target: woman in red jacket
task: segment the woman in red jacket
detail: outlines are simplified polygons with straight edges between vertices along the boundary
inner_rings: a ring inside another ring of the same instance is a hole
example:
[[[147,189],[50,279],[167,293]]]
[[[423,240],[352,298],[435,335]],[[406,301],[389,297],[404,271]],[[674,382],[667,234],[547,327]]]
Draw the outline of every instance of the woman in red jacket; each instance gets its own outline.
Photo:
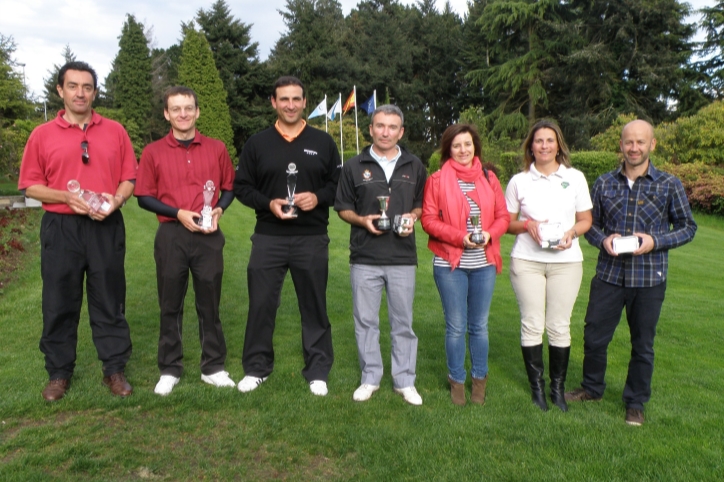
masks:
[[[476,128],[467,124],[455,124],[446,129],[441,140],[442,168],[428,178],[425,189],[421,222],[423,228],[430,236],[428,246],[435,255],[433,261],[434,278],[441,298],[446,325],[445,345],[452,402],[458,405],[465,405],[464,383],[466,379],[465,363],[466,349],[465,337],[468,333],[471,362],[472,392],[471,403],[484,404],[488,369],[488,339],[487,320],[496,277],[502,270],[499,240],[506,232],[510,220],[500,183],[494,173],[484,169],[480,161],[481,143]],[[471,220],[478,221],[482,232],[479,241],[473,236],[475,227]]]

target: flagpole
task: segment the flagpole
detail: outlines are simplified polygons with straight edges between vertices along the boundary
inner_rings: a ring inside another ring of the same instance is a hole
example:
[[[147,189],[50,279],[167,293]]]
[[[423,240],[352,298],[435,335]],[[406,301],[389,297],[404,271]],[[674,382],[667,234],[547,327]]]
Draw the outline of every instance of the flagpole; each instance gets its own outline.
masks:
[[[377,104],[376,89],[373,92],[374,106],[375,110],[377,108]],[[374,109],[373,110],[374,112]]]
[[[353,86],[355,109],[355,123],[356,145],[356,150],[358,156],[359,154],[359,132],[358,127],[357,108],[356,89],[356,85]]]
[[[326,93],[324,98],[325,112],[325,132],[329,133],[328,132],[328,124],[327,117],[328,119],[327,104],[327,96]]]
[[[343,115],[341,111],[340,112],[340,140],[341,154],[341,158],[342,164],[344,161],[344,155],[343,136],[343,123],[342,125]],[[339,104],[341,108],[341,93],[339,93]]]

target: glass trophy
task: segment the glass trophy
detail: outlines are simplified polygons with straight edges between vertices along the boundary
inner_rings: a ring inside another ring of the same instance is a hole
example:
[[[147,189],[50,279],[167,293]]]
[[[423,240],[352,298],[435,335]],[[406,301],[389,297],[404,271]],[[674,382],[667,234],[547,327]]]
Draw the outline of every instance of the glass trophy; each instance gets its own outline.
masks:
[[[212,208],[211,204],[213,201],[215,190],[215,186],[212,180],[208,180],[205,184],[203,190],[203,197],[204,205],[201,211],[201,215],[196,223],[203,229],[208,230],[212,228]]]
[[[86,202],[92,212],[102,211],[105,212],[109,211],[111,207],[110,203],[102,196],[92,191],[81,189],[79,182],[73,179],[68,181],[67,188],[69,192],[76,194]]]
[[[391,225],[390,220],[386,213],[388,207],[390,196],[377,196],[377,199],[380,205],[381,216],[378,220],[378,224],[377,229],[381,231],[388,231],[391,229]]]
[[[470,241],[475,244],[482,244],[484,240],[484,236],[481,229],[480,224],[480,215],[475,215],[470,217],[470,222],[473,228],[473,231],[470,238]]]
[[[296,187],[298,170],[297,172],[296,163],[290,163],[286,171],[287,175],[287,185],[288,195],[287,200],[288,204],[282,207],[282,212],[296,218],[298,215],[298,207],[294,203],[294,198]]]
[[[563,227],[561,223],[540,223],[538,227],[538,231],[541,242],[541,247],[550,249],[555,248],[559,245],[561,240],[565,234]]]

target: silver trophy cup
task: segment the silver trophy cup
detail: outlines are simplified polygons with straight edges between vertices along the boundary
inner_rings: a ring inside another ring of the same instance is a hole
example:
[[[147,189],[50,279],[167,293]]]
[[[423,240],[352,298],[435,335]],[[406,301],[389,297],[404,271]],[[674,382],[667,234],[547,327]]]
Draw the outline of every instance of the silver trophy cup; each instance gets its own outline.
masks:
[[[470,221],[473,228],[473,231],[470,238],[471,242],[475,244],[482,244],[484,240],[484,236],[481,229],[480,224],[480,216],[470,216]]]
[[[287,200],[288,204],[282,207],[282,212],[296,218],[298,215],[298,207],[294,203],[294,197],[296,188],[298,171],[297,171],[295,163],[290,163],[286,171],[287,175],[287,185],[288,195]]]
[[[391,228],[391,223],[389,218],[386,213],[386,211],[388,208],[390,196],[376,196],[380,206],[381,215],[378,221],[377,229],[381,231],[389,231]]]

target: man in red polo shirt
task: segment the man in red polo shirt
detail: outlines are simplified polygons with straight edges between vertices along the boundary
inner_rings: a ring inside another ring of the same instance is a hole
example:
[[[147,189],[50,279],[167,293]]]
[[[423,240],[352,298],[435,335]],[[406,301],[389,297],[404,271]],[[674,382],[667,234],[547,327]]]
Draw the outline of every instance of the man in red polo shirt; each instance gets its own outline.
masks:
[[[164,115],[171,125],[171,130],[167,136],[147,146],[143,152],[139,168],[135,194],[141,207],[157,214],[160,225],[156,234],[154,250],[160,311],[160,331],[158,353],[158,364],[161,375],[154,392],[163,396],[170,394],[180,378],[183,368],[182,328],[184,303],[190,269],[195,293],[201,346],[201,380],[216,387],[234,387],[235,383],[224,369],[227,352],[219,314],[223,269],[223,248],[226,240],[218,227],[219,218],[234,199],[233,189],[234,169],[224,142],[201,135],[195,126],[200,113],[195,92],[188,87],[176,86],[167,90],[164,96]],[[205,213],[208,223],[203,222]]]
[[[61,400],[68,388],[75,367],[78,325],[83,297],[83,282],[85,277],[90,323],[94,340],[104,375],[103,381],[114,395],[125,397],[133,392],[123,373],[132,349],[129,327],[124,313],[126,289],[124,266],[125,250],[125,230],[123,217],[119,209],[133,192],[137,164],[128,134],[120,124],[102,117],[92,110],[92,103],[97,93],[97,75],[89,65],[83,62],[69,62],[59,70],[57,90],[65,106],[54,120],[37,127],[30,136],[23,155],[18,186],[27,196],[42,201],[45,212],[40,229],[43,327],[40,348],[44,355],[49,381],[42,393],[47,401]],[[102,205],[97,208],[78,195],[100,194]]]

